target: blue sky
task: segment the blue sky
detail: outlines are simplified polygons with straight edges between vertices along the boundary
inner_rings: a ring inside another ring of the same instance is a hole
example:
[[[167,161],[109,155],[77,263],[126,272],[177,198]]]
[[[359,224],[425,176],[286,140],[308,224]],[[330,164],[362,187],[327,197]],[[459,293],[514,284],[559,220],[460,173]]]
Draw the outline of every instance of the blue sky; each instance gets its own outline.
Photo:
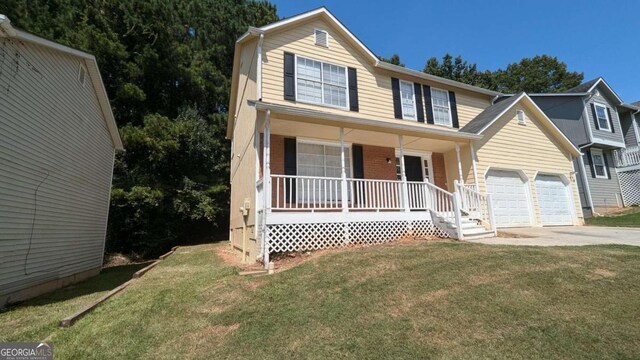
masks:
[[[569,70],[584,72],[585,81],[602,75],[625,102],[640,101],[640,1],[570,1],[566,0],[508,1],[460,1],[456,0],[436,1],[402,0],[388,1],[308,0],[304,1],[284,0],[271,0],[276,4],[279,17],[287,17],[324,5],[376,54],[388,57],[396,52],[409,68],[421,70],[427,58],[434,56],[440,58],[447,52],[478,64],[478,68],[494,70],[521,59],[541,54],[556,56],[567,64]]]

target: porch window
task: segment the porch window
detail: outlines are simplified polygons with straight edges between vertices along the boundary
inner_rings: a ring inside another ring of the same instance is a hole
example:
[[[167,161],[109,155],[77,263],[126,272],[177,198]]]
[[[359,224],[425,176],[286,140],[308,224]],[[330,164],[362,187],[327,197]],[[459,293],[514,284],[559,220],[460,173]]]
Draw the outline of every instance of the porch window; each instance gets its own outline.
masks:
[[[341,178],[341,153],[340,146],[312,143],[299,142],[297,146],[297,160],[298,166],[297,171],[298,175],[319,178]],[[330,195],[328,190],[321,182],[317,182],[306,191],[297,191],[298,201],[305,202],[309,202],[314,200],[319,201],[326,201],[330,199],[341,200],[341,190],[338,186],[337,198],[332,189]],[[345,168],[348,178],[351,172],[350,151],[345,145]]]
[[[400,81],[400,89],[402,109],[402,115],[404,119],[416,120],[415,96],[413,83],[404,81]]]
[[[339,66],[301,57],[297,57],[297,99],[300,101],[346,108],[348,103],[347,96],[347,88],[346,67]]]
[[[432,104],[433,113],[434,117],[434,124],[444,125],[448,126],[452,126],[449,98],[449,94],[447,91],[433,88],[431,88]]]
[[[591,153],[595,174],[597,178],[608,178],[607,170],[604,159],[604,156],[601,150],[597,149],[591,149]]]
[[[608,114],[607,109],[605,106],[598,104],[594,104],[596,114],[598,123],[600,130],[602,130],[611,131],[610,126],[610,121],[608,117]]]

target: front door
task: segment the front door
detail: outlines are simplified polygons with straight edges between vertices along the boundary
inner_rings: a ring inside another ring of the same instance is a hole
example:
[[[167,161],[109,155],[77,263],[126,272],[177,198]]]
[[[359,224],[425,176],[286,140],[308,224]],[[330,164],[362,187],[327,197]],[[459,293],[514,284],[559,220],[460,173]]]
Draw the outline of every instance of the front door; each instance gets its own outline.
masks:
[[[420,182],[424,181],[423,172],[422,158],[418,156],[412,156],[404,155],[405,167],[405,172],[407,181],[416,181]]]

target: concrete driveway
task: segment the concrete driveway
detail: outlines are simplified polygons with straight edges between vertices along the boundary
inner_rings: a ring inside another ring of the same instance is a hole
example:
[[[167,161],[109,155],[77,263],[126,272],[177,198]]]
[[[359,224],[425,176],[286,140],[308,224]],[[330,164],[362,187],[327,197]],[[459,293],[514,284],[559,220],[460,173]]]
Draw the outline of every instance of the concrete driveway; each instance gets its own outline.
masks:
[[[557,227],[517,228],[512,228],[499,230],[499,237],[475,240],[469,242],[489,244],[521,245],[534,246],[578,246],[587,245],[620,244],[636,246],[640,246],[640,228],[599,227],[591,226],[563,226]]]

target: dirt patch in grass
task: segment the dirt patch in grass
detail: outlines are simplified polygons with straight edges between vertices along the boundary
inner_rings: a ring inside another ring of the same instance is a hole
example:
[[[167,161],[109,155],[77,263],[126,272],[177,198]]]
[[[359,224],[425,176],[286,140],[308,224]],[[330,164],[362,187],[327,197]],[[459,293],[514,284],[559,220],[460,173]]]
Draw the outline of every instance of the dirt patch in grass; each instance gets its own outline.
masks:
[[[591,274],[587,275],[587,278],[591,280],[596,280],[606,278],[611,278],[616,277],[617,274],[614,272],[606,269],[600,268],[593,270]]]

